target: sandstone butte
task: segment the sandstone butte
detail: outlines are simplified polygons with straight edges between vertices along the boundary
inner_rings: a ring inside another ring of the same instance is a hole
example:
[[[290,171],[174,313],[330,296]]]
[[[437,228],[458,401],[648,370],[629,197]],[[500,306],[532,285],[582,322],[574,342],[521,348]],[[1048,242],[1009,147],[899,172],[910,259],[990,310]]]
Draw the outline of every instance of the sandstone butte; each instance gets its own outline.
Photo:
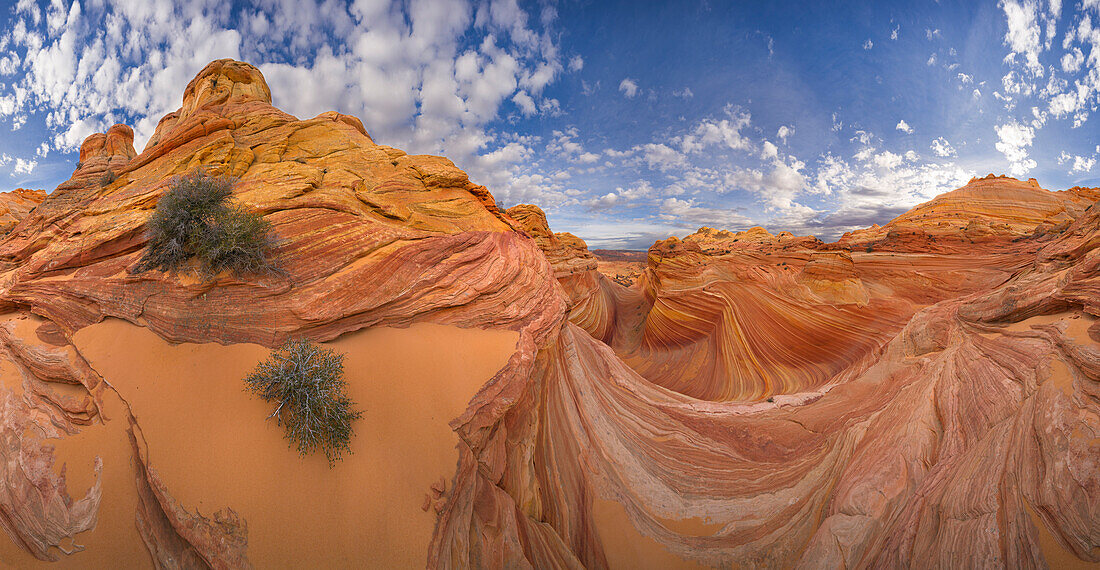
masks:
[[[1085,187],[1050,193],[1035,182],[987,176],[924,204],[882,226],[854,232],[833,243],[755,228],[739,233],[710,229],[656,243],[629,288],[601,273],[599,260],[576,236],[551,232],[541,209],[526,204],[502,211],[489,192],[444,158],[412,155],[374,143],[358,119],[332,112],[302,121],[275,108],[260,71],[248,64],[222,59],[209,64],[186,88],[181,109],[163,118],[143,152],[133,149],[133,131],[121,124],[85,140],[76,172],[47,197],[20,191],[0,199],[16,223],[0,245],[0,523],[11,540],[0,542],[0,564],[25,568],[56,561],[78,566],[185,567],[355,566],[457,568],[838,567],[1086,567],[1100,560],[1100,192]],[[275,227],[277,275],[207,280],[132,271],[145,243],[144,222],[174,177],[197,169],[239,178],[234,198],[264,215]],[[334,468],[287,449],[266,408],[243,392],[240,380],[272,347],[291,337],[320,341],[348,353],[349,390],[365,410],[349,457]]]

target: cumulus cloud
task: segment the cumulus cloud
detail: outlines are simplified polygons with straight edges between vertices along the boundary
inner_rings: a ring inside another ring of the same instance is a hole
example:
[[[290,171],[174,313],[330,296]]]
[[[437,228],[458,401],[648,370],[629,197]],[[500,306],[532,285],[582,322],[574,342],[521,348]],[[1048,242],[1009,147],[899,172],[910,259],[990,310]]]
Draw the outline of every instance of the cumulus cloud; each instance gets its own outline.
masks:
[[[710,146],[720,144],[732,150],[747,150],[752,146],[748,138],[742,136],[741,131],[751,124],[751,115],[740,108],[735,106],[726,106],[725,111],[726,118],[717,120],[711,119],[705,119],[699,122],[689,134],[674,138],[672,142],[678,145],[684,153],[700,152]]]
[[[619,90],[628,98],[632,98],[636,96],[639,88],[635,80],[628,78],[624,78],[619,85]]]
[[[1069,163],[1071,167],[1069,173],[1086,172],[1090,172],[1096,163],[1096,156],[1085,156],[1075,155],[1063,150],[1058,157],[1057,161],[1059,165],[1063,165]]]
[[[1024,175],[1037,166],[1036,162],[1028,157],[1028,149],[1031,145],[1035,135],[1034,129],[1014,120],[996,127],[995,131],[998,137],[998,141],[995,145],[996,149],[1003,154],[1010,164],[1009,171],[1013,176],[1019,177]]]
[[[862,45],[863,50],[869,50],[873,48],[873,42],[871,39],[867,39]]]
[[[1064,54],[1061,60],[1062,71],[1070,74],[1075,73],[1080,69],[1085,59],[1080,47],[1075,47],[1069,52]]]
[[[671,197],[662,201],[660,205],[660,216],[667,220],[682,221],[698,226],[710,226],[733,230],[742,230],[752,225],[751,220],[734,210],[707,207],[696,205],[696,201],[692,199],[685,200]]]
[[[763,155],[768,161],[763,167],[755,169],[741,169],[734,172],[728,179],[732,185],[749,190],[762,198],[770,210],[783,212],[803,207],[794,201],[798,195],[807,185],[807,180],[802,171],[806,164],[793,158],[785,159],[774,152]],[[765,145],[771,145],[765,141]]]
[[[15,161],[15,165],[12,171],[17,174],[29,174],[34,171],[38,164],[37,160],[25,160],[21,158],[17,158]]]
[[[582,57],[578,55],[570,59],[569,64],[569,70],[573,72],[580,71],[584,65],[584,61]]]
[[[515,94],[512,100],[520,109],[523,114],[527,116],[533,115],[537,113],[537,107],[535,101],[526,92],[521,90]]]
[[[786,144],[788,136],[794,132],[794,127],[783,125],[779,127],[777,133],[777,137],[785,144]]]
[[[900,25],[896,25],[891,32],[890,37],[891,40],[897,40],[900,28]]]
[[[625,207],[633,207],[638,200],[654,195],[655,191],[648,180],[638,180],[629,188],[616,187],[615,191],[598,196],[584,202],[585,206],[592,211],[599,211]]]
[[[914,130],[905,120],[900,120],[896,126],[896,130],[904,132],[910,134],[914,132]]]
[[[930,148],[937,157],[956,157],[957,153],[955,149],[945,137],[939,137],[931,142]]]
[[[1041,32],[1038,19],[1038,4],[1032,0],[1027,0],[1020,2],[1013,0],[1002,0],[1000,5],[1005,14],[1007,22],[1007,29],[1003,42],[1011,48],[1010,58],[1018,55],[1023,56],[1026,68],[1035,76],[1043,76],[1043,67],[1039,60],[1039,55],[1043,49],[1043,45],[1040,40]]]

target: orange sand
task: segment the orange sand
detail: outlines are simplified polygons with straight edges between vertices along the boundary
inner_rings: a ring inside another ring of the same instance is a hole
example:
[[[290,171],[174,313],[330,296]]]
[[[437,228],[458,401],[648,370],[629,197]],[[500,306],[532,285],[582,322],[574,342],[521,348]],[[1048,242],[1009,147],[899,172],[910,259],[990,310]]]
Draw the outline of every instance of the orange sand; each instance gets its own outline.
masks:
[[[595,498],[593,502],[593,519],[600,536],[609,567],[615,569],[698,569],[707,567],[694,562],[682,559],[668,551],[664,546],[652,538],[642,535],[631,523],[625,508],[617,501]],[[706,526],[699,522],[698,526]]]
[[[111,421],[86,426],[77,434],[60,440],[48,439],[43,442],[54,447],[55,459],[54,468],[59,474],[64,468],[68,493],[74,500],[83,498],[95,483],[94,460],[97,455],[103,460],[100,508],[95,529],[77,535],[71,544],[67,541],[62,545],[69,549],[74,545],[84,546],[85,550],[71,557],[62,556],[64,568],[106,568],[123,566],[129,568],[152,568],[153,564],[135,526],[136,495],[134,489],[134,472],[131,462],[131,448],[126,431],[124,405],[112,392],[107,391],[101,410]],[[0,568],[56,568],[57,564],[38,560],[0,533]],[[22,394],[24,381],[15,365],[6,359],[0,359],[0,388]],[[6,320],[17,319],[17,333],[31,335],[41,321],[31,317],[12,317]],[[84,391],[81,387],[50,383],[49,388],[59,392]],[[31,431],[25,437],[43,438],[44,434]]]
[[[446,423],[461,413],[474,393],[503,366],[514,349],[517,333],[419,324],[406,329],[377,328],[350,334],[327,344],[346,355],[345,368],[350,395],[365,416],[354,426],[353,453],[330,470],[323,456],[299,457],[283,440],[283,429],[267,418],[273,408],[244,390],[241,380],[269,351],[257,345],[169,344],[146,329],[115,319],[78,331],[73,341],[93,366],[129,402],[148,442],[149,460],[173,497],[189,510],[207,515],[230,506],[248,522],[248,559],[258,568],[325,567],[423,567],[437,516],[420,508],[432,483],[452,478],[457,460],[457,437]],[[104,490],[104,506],[111,502]]]
[[[1025,506],[1037,530],[1040,549],[1045,560],[1050,568],[1061,570],[1095,570],[1100,568],[1100,563],[1089,562],[1081,559],[1061,545],[1043,522],[1041,518],[1031,505],[1025,501]]]

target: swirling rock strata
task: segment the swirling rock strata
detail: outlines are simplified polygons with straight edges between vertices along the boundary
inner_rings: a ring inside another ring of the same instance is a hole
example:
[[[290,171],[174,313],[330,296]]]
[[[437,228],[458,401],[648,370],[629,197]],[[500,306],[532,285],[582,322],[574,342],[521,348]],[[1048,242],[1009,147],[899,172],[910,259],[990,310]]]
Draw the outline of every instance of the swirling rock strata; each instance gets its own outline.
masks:
[[[0,193],[0,235],[10,232],[18,222],[24,218],[47,197],[46,191],[18,188],[13,191]]]
[[[211,64],[187,87],[182,109],[164,118],[140,155],[127,128],[117,127],[84,143],[79,169],[0,241],[0,406],[0,522],[18,554],[38,560],[98,561],[141,543],[152,564],[200,567],[247,567],[251,522],[232,504],[217,504],[211,516],[180,499],[156,466],[171,449],[157,448],[123,394],[85,358],[77,335],[108,317],[123,319],[171,342],[274,345],[296,336],[324,342],[368,327],[426,322],[515,331],[515,351],[450,424],[459,440],[454,477],[433,485],[409,512],[439,512],[425,560],[430,568],[621,567],[640,534],[669,559],[715,566],[835,568],[916,566],[1042,567],[1063,560],[1100,562],[1100,443],[1100,209],[1087,204],[1095,189],[1055,193],[1004,179],[976,180],[966,192],[996,196],[972,213],[965,199],[945,200],[960,216],[908,218],[836,244],[755,229],[740,234],[711,230],[654,244],[638,282],[626,288],[600,274],[582,242],[550,231],[540,210],[529,206],[503,213],[489,194],[444,158],[414,156],[374,143],[358,120],[331,112],[303,121],[276,109],[258,69],[225,59]],[[244,278],[130,273],[145,244],[144,222],[173,177],[197,168],[240,178],[234,198],[266,216],[278,237],[278,275]],[[105,446],[82,495],[54,465],[55,451],[43,439]],[[110,527],[104,503],[132,499],[129,542],[79,542],[94,524]],[[102,494],[103,480],[128,475],[129,496]],[[354,563],[369,563],[370,551],[337,552]],[[625,523],[605,517],[608,503],[621,506]],[[308,549],[289,528],[283,544]]]

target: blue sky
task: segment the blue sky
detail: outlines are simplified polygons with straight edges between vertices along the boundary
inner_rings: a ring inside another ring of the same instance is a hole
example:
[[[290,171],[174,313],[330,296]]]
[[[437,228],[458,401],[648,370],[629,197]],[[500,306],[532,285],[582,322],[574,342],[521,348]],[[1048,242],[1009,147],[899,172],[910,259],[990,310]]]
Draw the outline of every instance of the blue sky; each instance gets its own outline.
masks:
[[[119,121],[135,127],[139,152],[161,116],[179,107],[184,85],[212,58],[231,57],[257,64],[268,78],[276,105],[304,119],[331,109],[359,116],[376,141],[417,153],[444,154],[508,206],[526,202],[543,206],[555,230],[574,232],[595,247],[647,248],[657,238],[689,233],[704,225],[737,230],[753,225],[834,239],[844,231],[885,221],[916,204],[989,172],[1036,178],[1048,189],[1100,184],[1100,0],[1054,1],[848,3],[760,2],[546,2],[431,0],[392,3],[384,0],[268,0],[258,3],[107,0],[0,3],[0,190],[24,187],[51,189],[71,175],[82,139]]]

